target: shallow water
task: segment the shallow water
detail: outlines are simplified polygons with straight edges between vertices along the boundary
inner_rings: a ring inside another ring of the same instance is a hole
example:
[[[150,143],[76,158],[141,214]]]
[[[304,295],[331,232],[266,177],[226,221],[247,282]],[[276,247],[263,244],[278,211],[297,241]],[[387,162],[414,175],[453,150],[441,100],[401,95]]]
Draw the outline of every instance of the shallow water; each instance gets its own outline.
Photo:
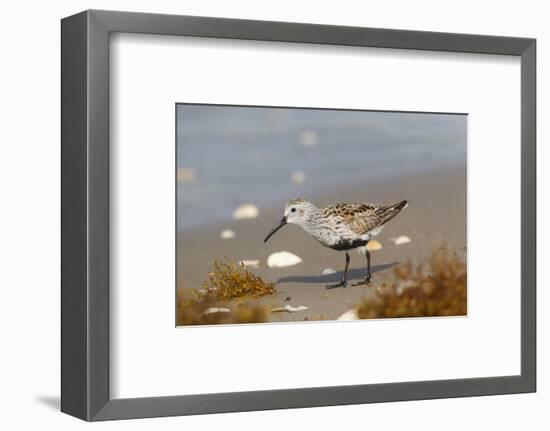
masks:
[[[177,105],[177,167],[180,173],[177,185],[177,216],[178,230],[231,219],[233,210],[241,204],[252,203],[261,208],[282,207],[287,200],[319,193],[325,189],[400,177],[405,175],[466,165],[467,116],[459,114],[431,114],[355,111],[234,107],[206,105]]]

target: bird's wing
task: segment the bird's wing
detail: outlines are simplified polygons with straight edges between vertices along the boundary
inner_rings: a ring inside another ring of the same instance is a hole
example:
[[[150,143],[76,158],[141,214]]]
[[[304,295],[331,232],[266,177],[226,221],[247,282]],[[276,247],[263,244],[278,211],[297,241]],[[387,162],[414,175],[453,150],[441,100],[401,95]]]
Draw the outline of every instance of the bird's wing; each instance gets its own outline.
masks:
[[[338,204],[322,209],[328,214],[335,216],[339,216],[349,227],[353,231],[358,235],[362,235],[384,224],[397,215],[406,205],[406,201],[402,201],[398,203],[386,205],[382,205],[366,203],[354,203]]]
[[[354,232],[360,235],[367,232],[377,226],[372,216],[376,211],[377,206],[372,204],[352,203],[339,203],[334,205],[326,207],[322,209],[325,216],[333,218],[337,224],[343,223]]]
[[[356,208],[349,217],[349,224],[351,229],[358,234],[362,235],[372,230],[382,224],[383,219],[380,210],[381,206],[373,204],[364,204],[356,207]]]

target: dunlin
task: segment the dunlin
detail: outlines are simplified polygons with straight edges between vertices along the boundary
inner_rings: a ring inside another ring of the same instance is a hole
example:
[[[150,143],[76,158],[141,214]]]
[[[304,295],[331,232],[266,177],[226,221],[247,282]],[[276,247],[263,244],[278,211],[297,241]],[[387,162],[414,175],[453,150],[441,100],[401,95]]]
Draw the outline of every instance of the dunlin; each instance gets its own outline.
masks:
[[[324,246],[339,251],[345,251],[345,269],[341,282],[327,287],[347,287],[347,274],[350,258],[348,251],[360,247],[366,247],[369,241],[381,232],[385,224],[397,215],[407,204],[406,200],[391,204],[385,205],[366,203],[341,203],[321,208],[317,207],[306,199],[295,199],[286,203],[283,216],[279,223],[267,236],[264,241],[265,242],[282,227],[287,224],[295,224],[300,226]],[[369,284],[371,279],[370,252],[366,249],[367,273],[365,280],[353,285]]]

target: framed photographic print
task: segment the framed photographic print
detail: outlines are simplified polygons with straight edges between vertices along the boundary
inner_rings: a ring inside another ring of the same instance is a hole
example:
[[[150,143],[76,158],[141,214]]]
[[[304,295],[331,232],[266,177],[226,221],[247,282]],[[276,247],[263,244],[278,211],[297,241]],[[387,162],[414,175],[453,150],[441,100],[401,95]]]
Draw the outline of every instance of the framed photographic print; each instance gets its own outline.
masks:
[[[62,20],[62,411],[84,420],[100,420],[532,392],[536,389],[536,192],[536,43],[534,39],[88,10]]]
[[[176,108],[177,145],[176,216],[177,324],[255,323],[393,317],[461,316],[467,315],[466,226],[466,160],[467,114],[455,114],[180,104]],[[305,234],[287,228],[278,233],[286,225],[301,227]],[[406,208],[407,217],[397,217]],[[365,202],[366,195],[377,203]]]

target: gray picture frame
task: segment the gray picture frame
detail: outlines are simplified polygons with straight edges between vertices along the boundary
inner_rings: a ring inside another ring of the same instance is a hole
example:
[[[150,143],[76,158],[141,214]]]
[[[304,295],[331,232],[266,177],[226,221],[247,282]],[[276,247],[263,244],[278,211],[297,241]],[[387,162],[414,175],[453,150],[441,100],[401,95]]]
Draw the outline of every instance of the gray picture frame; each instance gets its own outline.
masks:
[[[536,39],[320,25],[90,10],[66,18],[61,21],[62,83],[61,157],[62,173],[61,280],[61,411],[88,421],[290,408],[534,392],[536,388]],[[511,55],[521,58],[521,374],[508,376],[296,389],[125,399],[110,399],[109,390],[109,35],[113,32],[123,32],[267,41]]]

